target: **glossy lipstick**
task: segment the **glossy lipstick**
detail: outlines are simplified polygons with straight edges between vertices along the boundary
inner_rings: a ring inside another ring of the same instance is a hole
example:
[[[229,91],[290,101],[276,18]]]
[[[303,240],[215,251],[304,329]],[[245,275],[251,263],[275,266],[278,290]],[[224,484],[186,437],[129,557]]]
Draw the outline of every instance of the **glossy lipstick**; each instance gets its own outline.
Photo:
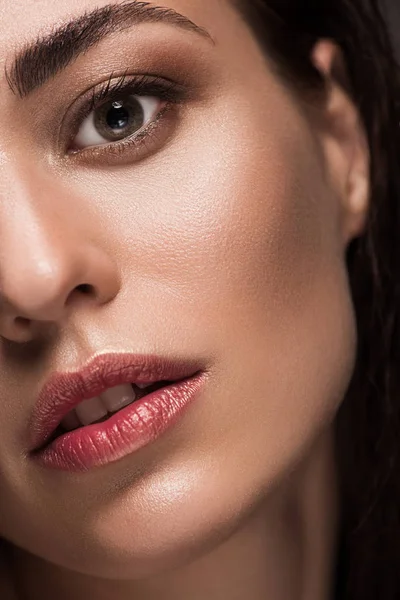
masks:
[[[79,372],[55,373],[45,385],[40,394],[30,422],[31,456],[44,467],[70,471],[85,471],[114,462],[132,453],[157,439],[174,424],[187,407],[200,393],[205,383],[206,376],[200,365],[191,361],[175,361],[153,356],[141,356],[125,354],[104,354],[96,357]],[[83,401],[97,396],[108,389],[124,384],[144,385],[163,381],[163,387],[152,392],[110,416],[107,420],[63,433],[54,438],[56,430],[66,415]]]

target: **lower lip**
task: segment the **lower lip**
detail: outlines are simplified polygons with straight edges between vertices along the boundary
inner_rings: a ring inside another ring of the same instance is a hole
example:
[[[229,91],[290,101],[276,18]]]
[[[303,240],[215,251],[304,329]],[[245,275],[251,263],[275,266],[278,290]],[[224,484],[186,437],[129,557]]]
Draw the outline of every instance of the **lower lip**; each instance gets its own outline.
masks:
[[[77,472],[83,472],[118,461],[156,440],[172,427],[190,404],[194,401],[201,391],[205,382],[205,374],[199,374],[188,379],[171,384],[146,396],[123,409],[102,423],[86,426],[64,434],[36,454],[35,459],[45,467],[64,471]]]

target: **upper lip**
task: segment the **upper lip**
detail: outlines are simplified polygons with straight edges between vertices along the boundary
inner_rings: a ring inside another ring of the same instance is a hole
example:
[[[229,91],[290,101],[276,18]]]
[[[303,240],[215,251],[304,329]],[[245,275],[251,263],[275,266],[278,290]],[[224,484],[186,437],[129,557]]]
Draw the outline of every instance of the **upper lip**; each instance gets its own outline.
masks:
[[[199,365],[191,361],[182,361],[169,359],[152,355],[112,354],[99,354],[78,371],[72,372],[56,372],[50,377],[41,390],[30,421],[30,435],[32,451],[42,448],[49,440],[65,416],[82,401],[96,396],[108,389],[126,383],[151,383],[161,381],[178,381],[189,377],[200,371]]]

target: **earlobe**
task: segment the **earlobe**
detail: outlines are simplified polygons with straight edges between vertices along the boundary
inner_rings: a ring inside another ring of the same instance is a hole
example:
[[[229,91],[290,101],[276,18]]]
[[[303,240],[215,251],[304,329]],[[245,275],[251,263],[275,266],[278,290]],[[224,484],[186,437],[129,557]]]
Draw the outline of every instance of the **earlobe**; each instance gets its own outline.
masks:
[[[364,232],[368,214],[370,199],[370,152],[366,133],[358,110],[351,96],[351,86],[342,52],[336,44],[329,40],[321,40],[315,46],[312,53],[312,59],[315,66],[323,76],[326,81],[327,92],[324,109],[324,128],[323,143],[328,168],[336,185],[341,202],[341,229],[344,243],[348,243],[353,239],[360,236]]]

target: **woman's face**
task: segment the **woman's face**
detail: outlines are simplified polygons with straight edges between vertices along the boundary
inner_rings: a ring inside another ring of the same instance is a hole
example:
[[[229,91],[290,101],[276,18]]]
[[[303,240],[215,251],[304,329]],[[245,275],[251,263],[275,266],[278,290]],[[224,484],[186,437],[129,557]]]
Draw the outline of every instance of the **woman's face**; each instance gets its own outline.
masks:
[[[131,4],[116,1],[115,7],[128,13],[105,13],[106,0],[1,0],[0,43],[0,73],[9,73],[0,80],[0,242],[1,307],[0,535],[35,554],[76,571],[113,577],[154,573],[163,566],[177,566],[229,534],[304,456],[331,423],[349,383],[354,363],[356,334],[345,264],[346,244],[360,231],[361,215],[354,216],[353,203],[366,188],[351,105],[337,89],[317,115],[279,80],[238,13],[224,0],[164,0],[163,6],[178,12],[209,33],[190,28],[187,21],[164,17],[154,24],[147,13],[134,18]],[[79,473],[43,467],[28,454],[29,424],[40,390],[53,371],[77,370],[95,355],[108,351],[156,355],[197,361],[208,374],[204,389],[175,426],[154,442],[116,462]],[[63,31],[78,53],[68,54],[67,45],[52,49],[51,62],[42,44],[59,27],[86,14],[92,21],[76,43],[77,26]],[[14,68],[14,58],[40,38],[41,44]],[[117,90],[134,80],[137,92]],[[110,101],[107,95],[109,82],[118,86]],[[48,64],[63,63],[50,78]]]

